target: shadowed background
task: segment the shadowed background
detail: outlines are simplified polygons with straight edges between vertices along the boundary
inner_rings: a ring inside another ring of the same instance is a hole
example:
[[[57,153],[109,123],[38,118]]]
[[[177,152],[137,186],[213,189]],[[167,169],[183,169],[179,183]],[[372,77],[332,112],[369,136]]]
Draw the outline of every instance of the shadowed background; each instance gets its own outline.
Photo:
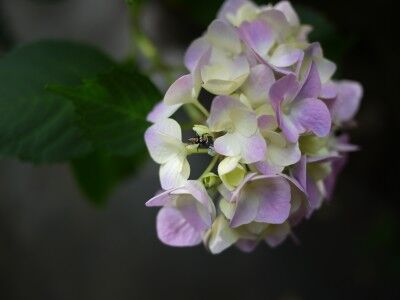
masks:
[[[358,127],[351,132],[354,143],[361,145],[362,151],[352,154],[348,165],[339,180],[334,201],[327,204],[310,219],[295,229],[300,245],[289,240],[275,250],[261,244],[253,254],[244,254],[233,248],[217,256],[210,255],[201,247],[180,249],[164,246],[157,239],[155,229],[156,209],[145,208],[144,203],[158,189],[157,166],[149,160],[135,176],[126,180],[111,198],[107,206],[98,209],[83,199],[67,165],[37,166],[6,159],[0,160],[0,299],[262,299],[398,299],[400,271],[400,220],[396,173],[398,166],[396,143],[399,127],[396,119],[399,83],[395,73],[398,68],[398,52],[395,46],[397,36],[394,1],[385,0],[370,6],[363,0],[331,1],[293,1],[294,5],[306,6],[323,13],[331,25],[322,22],[321,29],[314,38],[321,38],[327,57],[339,62],[339,77],[361,81],[366,92],[358,118]],[[85,41],[98,46],[121,61],[130,51],[130,22],[128,10],[122,0],[0,0],[0,55],[16,45],[41,38],[56,37]],[[141,23],[168,61],[178,62],[190,40],[200,35],[214,16],[222,1],[205,1],[161,0],[148,2]]]

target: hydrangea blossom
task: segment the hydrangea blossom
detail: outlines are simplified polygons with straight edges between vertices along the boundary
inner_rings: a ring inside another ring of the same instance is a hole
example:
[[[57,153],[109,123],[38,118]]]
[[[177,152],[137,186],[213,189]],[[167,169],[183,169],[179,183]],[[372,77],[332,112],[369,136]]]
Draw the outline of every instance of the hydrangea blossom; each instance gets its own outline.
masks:
[[[360,84],[350,80],[335,81],[332,77],[336,69],[335,64],[324,57],[321,46],[317,43],[309,43],[307,37],[312,27],[300,23],[299,17],[289,2],[282,1],[275,5],[258,6],[248,0],[228,0],[203,35],[189,46],[184,59],[188,73],[177,79],[167,91],[164,98],[147,117],[152,124],[145,133],[145,142],[154,161],[160,165],[161,192],[145,204],[161,207],[157,219],[158,238],[164,243],[173,246],[193,246],[202,243],[212,254],[220,253],[232,245],[245,252],[252,251],[259,243],[264,242],[274,248],[293,233],[293,228],[303,220],[309,218],[325,201],[330,200],[339,174],[345,165],[349,152],[356,151],[357,147],[349,143],[348,135],[343,132],[352,121],[359,107],[363,92]],[[187,157],[199,154],[210,156],[210,163],[200,177],[190,176],[190,167]],[[183,105],[194,119],[187,133],[191,138],[183,141],[181,125],[170,117]],[[213,96],[210,109],[206,108],[200,95],[202,89]]]

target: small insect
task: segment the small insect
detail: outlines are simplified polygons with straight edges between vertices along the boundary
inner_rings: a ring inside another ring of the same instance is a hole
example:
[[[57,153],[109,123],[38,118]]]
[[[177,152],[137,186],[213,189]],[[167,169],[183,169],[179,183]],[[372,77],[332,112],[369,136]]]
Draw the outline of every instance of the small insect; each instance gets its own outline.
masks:
[[[188,141],[192,144],[197,144],[201,147],[205,148],[209,148],[213,147],[213,137],[207,134],[202,134],[204,135],[195,135],[197,136],[193,138],[189,138]]]

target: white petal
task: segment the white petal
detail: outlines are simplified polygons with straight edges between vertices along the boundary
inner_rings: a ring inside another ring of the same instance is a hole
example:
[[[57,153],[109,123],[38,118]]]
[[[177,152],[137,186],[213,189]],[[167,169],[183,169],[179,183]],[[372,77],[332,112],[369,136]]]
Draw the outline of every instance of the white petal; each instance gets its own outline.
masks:
[[[167,105],[163,102],[161,101],[154,106],[152,110],[147,116],[146,120],[152,123],[156,123],[164,119],[168,118],[176,112],[181,106],[181,104],[171,105]]]
[[[238,144],[238,134],[227,133],[227,134],[216,139],[214,143],[214,147],[216,152],[223,155],[228,156],[239,156],[241,153],[241,146],[239,142]]]
[[[160,170],[159,172],[161,185],[163,189],[167,190],[185,185],[189,176],[190,170],[190,165],[186,159],[177,155],[172,157],[164,164],[160,166]]]
[[[240,133],[242,135],[248,137],[252,136],[256,132],[258,127],[258,123],[256,115],[254,112],[247,109],[245,107],[241,108],[237,108],[232,110],[230,116],[233,123],[236,131]]]
[[[175,120],[169,119],[164,119],[148,128],[145,133],[145,141],[149,151],[150,155],[154,161],[161,164],[165,163],[173,156],[177,154],[181,154],[185,152],[184,145],[181,140],[182,136],[181,133],[181,129],[179,125]]]
[[[321,79],[321,83],[325,83],[329,81],[335,72],[336,70],[336,64],[329,60],[325,58],[319,58],[321,59],[316,59],[316,63],[319,74]]]
[[[288,67],[296,63],[302,56],[302,50],[298,49],[295,48],[287,44],[280,44],[276,49],[270,59],[269,62],[273,65],[277,67]]]
[[[221,175],[219,176],[224,175],[232,171],[238,166],[240,159],[239,155],[235,157],[228,157],[221,161],[219,165],[218,166],[218,174]]]
[[[226,51],[230,52],[234,54],[239,54],[241,51],[241,45],[240,40],[236,32],[232,26],[225,22],[220,20],[215,20],[209,25],[206,37],[213,46]]]
[[[212,79],[203,83],[203,88],[210,92],[211,93],[217,95],[228,95],[234,92],[239,87],[237,83],[233,81],[229,80]]]
[[[250,72],[250,67],[248,61],[246,57],[242,55],[233,60],[231,64],[229,65],[230,69],[231,79],[235,81],[240,87],[243,83],[247,78]]]
[[[298,26],[300,23],[299,18],[296,12],[293,8],[289,1],[281,1],[275,5],[275,8],[282,12],[284,12],[283,13],[290,24],[292,26]]]
[[[294,143],[290,143],[286,141],[282,135],[278,133],[274,133],[270,132],[269,136],[267,137],[268,141],[267,146],[268,144],[268,149],[267,154],[270,161],[275,165],[285,167],[294,164],[300,160],[301,154],[298,142]]]
[[[203,87],[210,92],[216,95],[227,95],[231,94],[243,84],[249,74],[250,70],[248,61],[244,56],[240,56],[234,59],[230,59],[223,56],[217,59],[215,58],[216,63],[211,62],[210,64],[205,66],[201,68],[201,78],[203,82]],[[213,51],[213,55],[215,55],[219,52]]]
[[[192,74],[188,74],[181,77],[174,82],[167,91],[165,95],[164,100],[165,104],[170,105],[183,104],[192,102],[196,100],[193,96],[194,92],[194,79]]]

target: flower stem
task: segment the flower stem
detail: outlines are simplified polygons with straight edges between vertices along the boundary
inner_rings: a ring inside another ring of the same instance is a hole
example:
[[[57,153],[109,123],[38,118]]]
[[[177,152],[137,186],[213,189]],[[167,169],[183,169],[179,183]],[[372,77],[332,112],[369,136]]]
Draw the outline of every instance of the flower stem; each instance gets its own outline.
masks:
[[[194,104],[191,105],[189,104],[185,105],[184,104],[183,108],[190,119],[191,119],[192,123],[203,123],[204,121],[204,117],[202,112],[200,112]],[[194,125],[190,126],[193,127],[193,126]]]
[[[152,73],[155,72],[160,72],[168,82],[173,82],[172,75],[170,71],[170,66],[165,63],[156,45],[142,30],[140,22],[140,18],[143,5],[143,1],[134,1],[130,10],[132,17],[131,28],[133,45],[130,60],[134,61],[137,59],[138,53],[150,62],[152,66],[149,68],[148,72]]]
[[[220,157],[221,156],[218,155],[214,156],[207,168],[205,170],[199,178],[200,179],[201,179],[208,173],[212,171],[218,161]]]
[[[207,117],[209,116],[209,112],[208,111],[199,101],[195,101],[194,103],[193,101],[194,106],[202,113]]]
[[[186,147],[187,155],[198,154],[208,154],[208,149],[204,149],[196,147],[191,147],[194,145],[190,145]]]

